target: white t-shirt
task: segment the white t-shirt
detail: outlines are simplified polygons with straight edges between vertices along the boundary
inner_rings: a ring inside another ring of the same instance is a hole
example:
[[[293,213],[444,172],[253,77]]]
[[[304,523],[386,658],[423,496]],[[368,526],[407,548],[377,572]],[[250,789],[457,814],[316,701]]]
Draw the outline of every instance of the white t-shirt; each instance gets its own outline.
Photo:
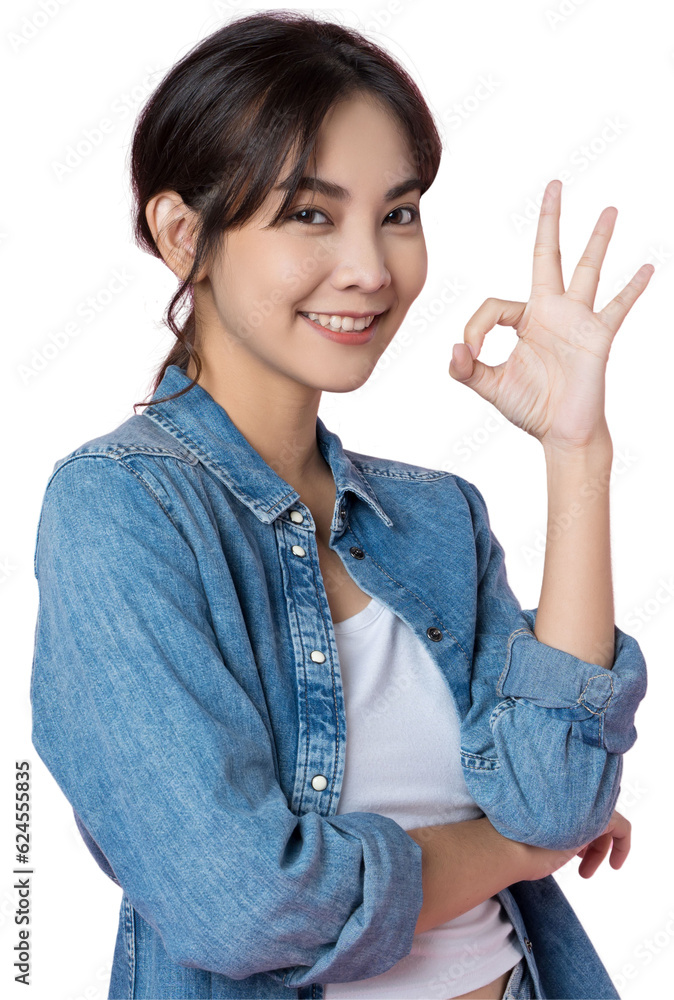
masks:
[[[402,619],[373,598],[361,612],[334,625],[344,692],[347,726],[345,773],[337,814],[356,811],[379,813],[395,820],[405,829],[478,818],[485,815],[469,794],[462,772],[458,718],[451,692],[426,648]],[[325,1000],[395,1000],[448,1000],[489,983],[517,964],[523,954],[515,930],[496,895],[454,919],[414,936],[411,952],[384,973],[363,980],[325,985]]]

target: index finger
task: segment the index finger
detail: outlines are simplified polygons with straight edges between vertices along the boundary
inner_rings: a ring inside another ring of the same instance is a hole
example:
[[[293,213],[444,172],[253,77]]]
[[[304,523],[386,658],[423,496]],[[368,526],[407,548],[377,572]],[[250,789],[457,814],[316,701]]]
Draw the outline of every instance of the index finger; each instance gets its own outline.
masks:
[[[546,187],[542,202],[535,242],[532,283],[532,293],[541,292],[563,295],[564,291],[559,242],[559,224],[562,182],[558,180],[551,180]]]

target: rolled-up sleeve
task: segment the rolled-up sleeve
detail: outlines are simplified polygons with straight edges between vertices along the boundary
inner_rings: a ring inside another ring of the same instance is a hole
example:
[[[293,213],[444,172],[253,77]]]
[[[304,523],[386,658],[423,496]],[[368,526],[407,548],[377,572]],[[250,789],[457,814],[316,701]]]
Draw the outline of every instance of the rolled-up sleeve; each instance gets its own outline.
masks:
[[[238,980],[264,971],[287,987],[365,978],[384,972],[410,952],[422,901],[421,848],[393,819],[374,813],[352,813],[326,818],[312,812],[295,816],[278,782],[274,749],[268,723],[222,659],[195,553],[154,487],[120,457],[87,454],[68,459],[49,478],[42,506],[34,556],[39,599],[30,690],[33,744],[136,910],[160,935],[169,956],[178,964],[207,969]]]
[[[492,531],[484,498],[474,485],[462,479],[459,484],[469,504],[475,530],[476,562],[476,621],[471,678],[471,708],[462,724],[462,764],[470,792],[498,831],[510,839],[551,848],[578,847],[601,833],[610,819],[619,795],[624,752],[636,742],[635,712],[647,689],[646,663],[638,642],[614,625],[615,651],[611,670],[540,642],[534,632],[537,609],[522,609],[507,580],[504,550]]]
[[[622,754],[632,747],[638,737],[634,721],[637,706],[646,693],[646,666],[642,651],[636,640],[614,625],[614,660],[610,669],[583,660],[567,652],[541,643],[534,634],[537,609],[526,609],[521,612],[529,624],[516,629],[509,637],[505,665],[497,684],[497,693],[505,697],[524,699],[530,704],[558,711],[565,718],[570,710],[580,709],[578,731],[582,739],[590,745],[600,747],[609,752]]]

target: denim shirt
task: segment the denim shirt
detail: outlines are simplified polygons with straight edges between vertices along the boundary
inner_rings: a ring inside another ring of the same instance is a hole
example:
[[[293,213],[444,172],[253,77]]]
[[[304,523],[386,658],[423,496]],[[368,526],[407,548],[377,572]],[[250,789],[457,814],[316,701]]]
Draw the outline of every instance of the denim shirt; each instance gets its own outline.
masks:
[[[336,814],[344,772],[347,721],[334,631],[318,556],[315,521],[297,492],[263,460],[209,393],[198,384],[181,397],[151,406],[57,461],[46,486],[34,549],[39,601],[30,689],[33,745],[71,805],[83,839],[102,870],[123,890],[109,998],[323,998],[322,983],[356,980],[382,974],[410,952],[422,901],[421,848],[394,819],[372,812]],[[461,761],[470,793],[498,831],[508,838],[553,849],[579,845],[601,834],[619,798],[623,754],[637,739],[633,715],[646,690],[646,665],[637,641],[616,627],[612,670],[538,642],[533,632],[537,609],[522,610],[507,581],[503,550],[491,530],[483,496],[473,484],[452,473],[348,451],[317,417],[317,442],[334,476],[337,492],[328,542],[359,587],[403,619],[427,647],[451,693],[461,725]],[[540,997],[615,998],[619,994],[554,877],[515,883],[497,894],[515,928]],[[184,369],[170,365],[154,398],[174,393],[190,383]]]

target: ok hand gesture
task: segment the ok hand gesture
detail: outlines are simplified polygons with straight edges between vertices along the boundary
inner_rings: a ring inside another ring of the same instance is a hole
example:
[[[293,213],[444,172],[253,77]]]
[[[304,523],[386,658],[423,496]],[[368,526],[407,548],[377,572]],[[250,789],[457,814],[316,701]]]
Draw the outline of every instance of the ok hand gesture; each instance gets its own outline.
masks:
[[[466,324],[463,343],[455,345],[449,371],[451,377],[473,388],[481,397],[494,404],[507,419],[547,445],[566,450],[583,447],[608,434],[604,410],[605,371],[613,339],[633,304],[645,289],[655,269],[650,263],[642,266],[627,285],[599,313],[593,311],[601,267],[614,227],[618,209],[609,206],[603,210],[568,287],[564,290],[559,243],[559,222],[562,183],[555,179],[547,185],[542,202],[535,242],[531,296],[527,303],[488,297]],[[477,359],[485,336],[496,324],[513,326],[519,339],[506,361],[492,368]]]

